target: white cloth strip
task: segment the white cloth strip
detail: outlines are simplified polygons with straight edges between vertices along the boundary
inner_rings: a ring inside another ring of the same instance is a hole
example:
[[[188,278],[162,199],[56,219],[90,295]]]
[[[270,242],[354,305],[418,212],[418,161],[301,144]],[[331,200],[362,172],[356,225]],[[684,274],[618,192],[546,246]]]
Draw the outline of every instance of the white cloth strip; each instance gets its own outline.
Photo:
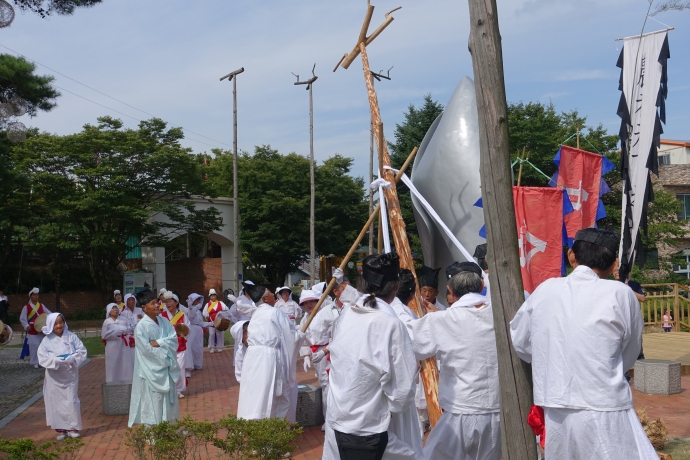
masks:
[[[382,231],[384,249],[384,253],[390,253],[391,251],[389,231],[388,218],[385,196],[384,195],[384,189],[391,189],[391,183],[381,178],[372,181],[371,186],[372,190],[378,188],[381,207],[380,213],[381,217]]]

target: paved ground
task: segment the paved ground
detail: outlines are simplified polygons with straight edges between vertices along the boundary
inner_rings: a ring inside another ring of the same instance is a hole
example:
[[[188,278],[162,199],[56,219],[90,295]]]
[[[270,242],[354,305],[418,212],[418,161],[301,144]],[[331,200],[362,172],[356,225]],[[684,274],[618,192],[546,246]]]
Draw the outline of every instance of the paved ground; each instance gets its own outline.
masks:
[[[23,361],[19,359],[21,349],[17,348],[11,349],[0,349],[0,420],[6,416],[35,394],[42,390],[44,372],[43,368],[35,369],[29,363],[29,356]]]
[[[104,357],[93,357],[91,363],[82,368],[80,375],[80,394],[83,425],[82,436],[86,445],[80,458],[103,458],[134,459],[123,442],[128,416],[106,416],[102,414],[101,399],[101,384],[104,380]],[[207,352],[204,357],[204,369],[193,373],[187,397],[180,402],[182,415],[190,414],[197,420],[216,421],[229,413],[236,413],[239,386],[235,380],[232,365],[232,352],[227,349],[224,353],[211,355]],[[682,381],[683,393],[671,396],[656,396],[644,395],[633,391],[636,408],[646,408],[650,417],[662,417],[666,423],[671,437],[690,438],[690,389],[690,376],[684,376]],[[0,437],[5,438],[25,437],[29,435],[38,442],[53,441],[55,433],[45,425],[45,411],[43,399],[40,399],[0,431]],[[321,458],[323,435],[319,427],[305,429],[303,435],[298,440],[294,458],[298,460],[315,460]],[[298,378],[301,383],[317,384],[313,374],[304,374],[300,360]],[[18,369],[35,379],[35,371],[26,365]],[[0,386],[5,379],[5,367],[0,367]],[[40,389],[40,376],[38,389],[27,392],[26,399]],[[0,364],[0,366],[12,366],[12,364]]]

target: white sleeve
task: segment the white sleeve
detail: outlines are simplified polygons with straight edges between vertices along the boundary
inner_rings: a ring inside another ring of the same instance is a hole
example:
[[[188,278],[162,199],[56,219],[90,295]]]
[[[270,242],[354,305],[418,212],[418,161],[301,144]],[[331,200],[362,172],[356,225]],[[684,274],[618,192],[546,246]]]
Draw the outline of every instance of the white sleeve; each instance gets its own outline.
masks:
[[[623,334],[622,353],[622,358],[625,372],[633,367],[642,349],[642,332],[644,324],[639,303],[633,290],[629,289],[626,291],[627,297],[624,301],[622,315],[626,326]]]
[[[391,344],[386,344],[389,349],[387,371],[383,376],[381,383],[384,394],[388,402],[390,412],[395,413],[401,413],[414,403],[416,388],[417,363],[411,342],[403,324],[398,321],[391,337]],[[397,348],[394,344],[398,344]]]
[[[433,329],[433,320],[443,317],[437,315],[446,315],[443,313],[439,312],[432,315],[424,315],[421,319],[411,322],[410,326],[412,331],[412,338],[413,350],[417,360],[423,360],[436,355],[438,351],[438,344],[435,339],[435,335]]]
[[[510,331],[512,340],[512,344],[519,357],[524,361],[530,363],[532,362],[531,335],[531,317],[533,308],[531,302],[532,296],[530,299],[526,300],[517,312],[515,316],[510,323]]]
[[[108,341],[118,339],[125,331],[125,327],[112,321],[108,321],[108,319],[106,319],[103,324],[101,334],[101,339]]]
[[[204,318],[209,316],[208,309],[208,304],[204,306],[202,313],[202,315]]]
[[[29,325],[27,318],[27,310],[26,306],[23,306],[20,315],[20,322],[25,330],[28,329]]]

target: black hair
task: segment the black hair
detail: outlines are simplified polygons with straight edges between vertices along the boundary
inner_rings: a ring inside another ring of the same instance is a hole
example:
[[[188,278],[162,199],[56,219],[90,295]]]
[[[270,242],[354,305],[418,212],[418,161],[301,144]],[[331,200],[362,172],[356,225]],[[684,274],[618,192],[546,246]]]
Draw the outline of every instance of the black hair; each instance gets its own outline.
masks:
[[[134,294],[135,297],[138,304],[142,307],[152,301],[158,298],[151,290],[147,288],[140,291]]]
[[[362,262],[362,276],[358,282],[358,291],[365,293],[370,294],[364,301],[364,306],[372,308],[376,308],[376,296],[383,297],[387,297],[392,293],[397,291],[399,283],[399,258],[397,254],[393,253],[385,253],[387,254],[370,255],[364,258]]]
[[[616,253],[601,245],[584,241],[576,240],[573,245],[572,249],[576,260],[579,265],[583,265],[593,269],[605,270],[609,269],[616,259]]]
[[[392,293],[397,291],[399,284],[399,280],[384,281],[381,287],[379,287],[367,282],[363,277],[359,277],[357,285],[357,290],[363,293],[371,294],[365,298],[363,307],[364,306],[372,308],[376,308],[376,297],[387,297]]]
[[[416,286],[415,279],[413,276],[411,271],[407,269],[401,269],[399,277],[400,283],[396,296],[403,304],[407,305],[410,300],[414,295]]]

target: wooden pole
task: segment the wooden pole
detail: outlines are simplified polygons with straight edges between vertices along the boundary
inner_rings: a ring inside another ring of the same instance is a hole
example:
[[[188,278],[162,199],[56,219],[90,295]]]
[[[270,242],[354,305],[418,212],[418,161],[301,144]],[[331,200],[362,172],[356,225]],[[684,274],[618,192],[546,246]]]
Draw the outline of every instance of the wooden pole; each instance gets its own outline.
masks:
[[[372,119],[372,122],[378,126],[378,147],[382,154],[382,177],[392,183],[392,187],[384,192],[389,215],[390,226],[395,247],[400,260],[400,268],[410,269],[415,281],[415,295],[408,306],[421,318],[425,313],[418,284],[410,247],[406,232],[405,225],[401,211],[393,172],[383,168],[390,165],[390,158],[385,141],[379,106],[373,84],[373,79],[370,70],[365,42],[359,44]],[[441,415],[438,399],[438,371],[435,358],[431,358],[421,362],[421,376],[424,384],[425,394],[430,423],[433,428]]]
[[[673,316],[673,329],[676,333],[681,331],[680,327],[679,314],[679,286],[676,282],[674,285],[674,293]]]
[[[370,123],[370,153],[369,176],[369,184],[373,183],[373,153],[374,137],[373,124]],[[372,255],[374,251],[373,247],[374,241],[374,228],[373,221],[369,228],[369,255]],[[374,191],[370,189],[369,194],[369,215],[371,216],[374,207],[373,202]]]
[[[240,261],[239,248],[239,214],[238,191],[238,146],[237,123],[237,75],[233,80],[233,235],[234,239],[233,244],[233,257],[235,277],[234,290],[235,294],[238,294],[240,289],[239,270]]]
[[[373,223],[380,211],[380,202],[374,209],[357,238],[355,240],[350,249],[342,261],[339,268],[343,271],[347,264],[364,237],[368,229]],[[325,299],[331,291],[335,283],[335,278],[332,278],[324,291],[315,308],[309,316],[302,328],[302,332],[305,332],[308,328],[312,320],[320,309]],[[416,146],[412,151],[403,165],[395,177],[395,181],[398,182],[418,152],[418,148]]]
[[[525,156],[525,148],[523,145],[523,148],[522,155],[518,157],[521,159],[519,167],[519,172],[517,181],[517,185],[518,187],[520,186],[522,173],[523,167],[523,163]]]
[[[580,149],[580,127],[577,127],[576,140],[576,148],[579,149]]]
[[[469,48],[472,55],[479,124],[481,158],[480,163],[483,206],[487,233],[489,273],[498,358],[499,378],[501,389],[501,414],[502,452],[504,460],[534,460],[537,456],[535,435],[525,421],[533,403],[530,365],[521,361],[511,345],[510,332],[510,323],[524,299],[517,243],[518,242],[513,201],[508,129],[508,115],[504,79],[501,39],[499,30],[496,0],[468,0],[469,5],[471,33],[469,39]]]
[[[309,93],[310,126],[310,268],[311,286],[316,285],[315,268],[315,184],[314,161],[313,128],[313,102],[312,91],[313,83],[308,85]]]
[[[379,122],[376,127],[375,133],[376,133],[377,144],[378,160],[378,177],[383,178],[383,140],[383,123]],[[382,223],[383,216],[379,213],[378,228],[378,238],[377,242],[378,246],[378,254],[383,254],[383,221]],[[379,196],[379,200],[385,199],[383,196]]]

